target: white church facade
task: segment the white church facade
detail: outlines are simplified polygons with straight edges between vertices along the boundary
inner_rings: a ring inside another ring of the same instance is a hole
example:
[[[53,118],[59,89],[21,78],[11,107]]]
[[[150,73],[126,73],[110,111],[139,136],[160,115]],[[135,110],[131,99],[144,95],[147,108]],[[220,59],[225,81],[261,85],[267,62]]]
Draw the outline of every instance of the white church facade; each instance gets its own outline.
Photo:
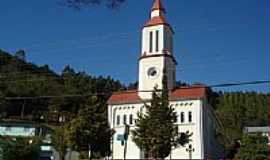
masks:
[[[177,113],[178,117],[176,125],[178,124],[179,132],[184,132],[188,131],[193,134],[191,137],[191,142],[185,146],[177,148],[172,150],[171,155],[167,158],[176,159],[217,159],[222,157],[222,148],[217,141],[215,137],[215,129],[219,126],[218,124],[212,108],[208,101],[208,97],[210,90],[206,86],[200,85],[196,85],[175,89],[177,60],[174,58],[173,41],[174,32],[172,28],[165,18],[165,14],[166,12],[161,3],[161,0],[155,0],[154,4],[151,11],[151,18],[144,26],[142,30],[142,49],[139,61],[139,84],[137,90],[113,93],[113,94],[108,101],[108,119],[110,126],[115,132],[111,143],[112,159],[136,159],[141,159],[145,158],[143,152],[132,140],[132,136],[130,133],[127,140],[126,149],[124,144],[122,142],[125,130],[125,124],[130,125],[130,130],[134,129],[138,112],[144,112],[144,103],[148,103],[151,98],[152,92],[143,92],[151,90],[157,85],[160,90],[162,87],[162,82],[163,74],[166,74],[167,78],[168,87],[170,91],[169,94],[170,105],[172,105]]]

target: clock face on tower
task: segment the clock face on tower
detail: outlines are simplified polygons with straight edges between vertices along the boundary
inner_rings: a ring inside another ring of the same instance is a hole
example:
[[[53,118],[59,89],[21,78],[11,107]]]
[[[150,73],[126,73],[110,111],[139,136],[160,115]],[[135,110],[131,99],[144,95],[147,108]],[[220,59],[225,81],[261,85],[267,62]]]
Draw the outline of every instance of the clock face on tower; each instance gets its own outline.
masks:
[[[150,78],[154,78],[158,77],[159,72],[157,68],[155,67],[150,67],[147,72],[148,77]]]

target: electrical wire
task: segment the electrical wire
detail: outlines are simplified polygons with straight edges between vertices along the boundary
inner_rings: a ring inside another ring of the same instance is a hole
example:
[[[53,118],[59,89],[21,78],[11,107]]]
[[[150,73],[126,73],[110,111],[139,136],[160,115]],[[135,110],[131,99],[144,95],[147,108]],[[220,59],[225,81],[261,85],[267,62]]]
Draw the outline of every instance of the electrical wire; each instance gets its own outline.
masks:
[[[196,85],[184,87],[182,87],[179,89],[186,90],[192,89],[209,88],[220,88],[238,86],[252,85],[265,84],[270,84],[270,80],[258,80],[254,81],[250,81],[240,82],[228,83],[209,85],[210,86],[202,85]],[[5,97],[6,100],[25,100],[42,99],[61,98],[70,98],[95,96],[108,96],[111,94],[107,92],[106,93],[104,91],[103,93],[89,94],[84,94],[86,95],[81,94],[67,95],[49,96],[44,95],[46,96],[27,97]],[[134,93],[149,92],[153,92],[153,90],[139,90],[141,91],[136,90],[133,90],[129,91],[122,91],[125,93]],[[158,92],[160,91],[159,89]]]

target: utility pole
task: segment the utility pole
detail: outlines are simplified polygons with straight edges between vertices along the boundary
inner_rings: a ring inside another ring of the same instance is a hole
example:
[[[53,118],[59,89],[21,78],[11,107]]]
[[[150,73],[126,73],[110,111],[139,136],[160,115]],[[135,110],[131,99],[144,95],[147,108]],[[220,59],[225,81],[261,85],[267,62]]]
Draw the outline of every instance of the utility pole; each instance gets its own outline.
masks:
[[[189,154],[189,159],[192,160],[192,153],[196,150],[192,147],[191,143],[186,150]]]
[[[125,125],[124,139],[124,160],[126,160],[127,147],[127,143],[128,139],[130,126],[126,124]]]

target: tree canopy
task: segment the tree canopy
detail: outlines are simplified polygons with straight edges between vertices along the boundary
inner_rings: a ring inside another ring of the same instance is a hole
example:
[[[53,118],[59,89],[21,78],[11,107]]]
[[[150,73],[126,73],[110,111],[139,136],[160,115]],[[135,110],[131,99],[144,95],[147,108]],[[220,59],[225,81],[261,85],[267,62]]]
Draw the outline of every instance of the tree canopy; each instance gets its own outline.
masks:
[[[241,139],[243,135],[243,131],[244,127],[253,126],[255,127],[260,126],[270,126],[270,94],[259,93],[253,92],[231,92],[229,93],[220,93],[216,96],[217,100],[215,100],[215,104],[216,112],[218,118],[222,123],[223,127],[217,131],[220,139],[223,144],[232,152],[230,158],[234,156],[238,149],[238,145],[237,144]]]
[[[40,144],[41,142],[39,138],[38,137],[26,138],[21,137],[11,138],[5,137],[6,141],[7,141],[5,146],[3,146],[3,155],[4,160],[38,160],[39,158],[40,148]]]
[[[121,82],[110,77],[94,76],[83,72],[77,71],[70,66],[66,66],[60,74],[55,73],[48,65],[39,66],[33,63],[27,61],[27,53],[21,50],[12,55],[4,51],[0,50],[0,119],[13,119],[26,120],[44,123],[58,127],[62,127],[67,123],[71,123],[76,128],[69,128],[73,133],[73,139],[75,133],[87,136],[86,133],[81,132],[81,126],[86,125],[85,121],[91,121],[91,124],[96,124],[96,126],[88,126],[87,130],[102,128],[107,128],[106,102],[112,92],[127,89]],[[222,123],[223,127],[217,131],[219,137],[221,141],[228,149],[232,150],[231,158],[238,150],[240,146],[234,145],[243,138],[243,128],[249,126],[270,126],[270,93],[242,92],[231,92],[223,93],[221,92],[212,94],[209,100],[214,107],[216,115]],[[170,121],[168,121],[168,125],[160,128],[160,124],[156,123],[161,119],[156,117],[168,118],[173,122],[175,118],[173,110],[168,106],[167,93],[159,94],[157,89],[149,106],[145,104],[145,108],[148,112],[157,113],[158,117],[153,114],[145,115],[139,115],[139,120],[137,124],[138,130],[136,130],[135,140],[137,145],[144,148],[147,152],[152,148],[155,138],[160,138],[158,134],[166,129],[171,130],[173,135],[175,128],[170,125]],[[97,138],[107,141],[98,142],[95,139],[95,143],[103,143],[102,147],[97,149],[94,154],[98,154],[105,155],[109,151],[108,146],[109,142],[108,137],[109,130]],[[139,139],[149,138],[148,131],[140,128],[148,127],[151,123],[152,128],[157,126],[161,129],[150,142],[146,144]],[[137,88],[137,82],[129,85],[128,89],[133,89]],[[162,150],[165,152],[157,156],[165,156],[170,150]],[[178,87],[189,84],[181,82],[177,82]],[[79,148],[86,144],[71,144]],[[97,102],[90,102],[93,97],[97,98]],[[154,152],[163,147],[161,143]],[[166,146],[173,146],[169,141]],[[150,119],[156,119],[157,121],[150,121]],[[150,106],[157,106],[152,108]],[[93,117],[88,116],[87,113]]]
[[[24,52],[22,58],[22,51],[14,56],[5,52],[0,50],[0,110],[1,112],[0,117],[6,120],[23,120],[32,121],[40,123],[44,123],[54,129],[53,139],[53,143],[58,151],[64,156],[65,148],[72,146],[76,146],[80,147],[86,144],[91,144],[94,152],[100,154],[100,156],[109,155],[110,133],[107,120],[107,108],[106,103],[112,92],[122,90],[126,88],[120,81],[115,80],[110,77],[92,76],[84,72],[76,72],[71,66],[66,66],[63,70],[61,74],[57,74],[46,65],[41,67],[31,63],[27,62],[25,58],[26,54]],[[83,135],[78,143],[71,145],[68,141],[66,134],[74,136],[76,139],[78,135]],[[92,137],[93,134],[97,135],[95,140],[89,139],[84,139],[89,133]],[[90,133],[79,132],[82,126],[86,127]],[[97,97],[95,101],[90,101],[93,97]],[[79,128],[72,128],[74,126]],[[99,144],[98,147],[94,145]],[[83,142],[81,145],[79,142]],[[72,127],[67,127],[68,125]]]
[[[241,146],[238,153],[235,158],[235,160],[270,160],[270,150],[269,141],[267,137],[260,135],[262,134],[259,134],[255,135],[243,135],[243,137],[241,139]]]
[[[177,120],[176,112],[174,110],[169,104],[168,93],[167,80],[165,75],[163,82],[163,87],[161,92],[155,87],[152,95],[152,99],[149,105],[147,104],[144,105],[145,113],[138,113],[138,118],[135,130],[131,132],[133,135],[133,139],[137,146],[142,149],[145,153],[145,158],[153,158],[155,159],[160,158],[162,159],[166,157],[170,154],[173,147],[182,146],[189,142],[189,137],[188,132],[186,135],[179,133],[178,128],[175,124]]]
[[[48,122],[55,120],[62,114],[73,116],[77,114],[82,104],[86,103],[86,99],[90,96],[94,95],[98,95],[100,101],[106,102],[107,99],[113,91],[117,91],[125,89],[125,86],[110,77],[103,77],[101,76],[97,77],[89,75],[84,72],[77,72],[69,66],[66,66],[61,74],[57,74],[46,65],[42,66],[38,66],[25,60],[12,55],[0,50],[0,108],[3,100],[7,100],[4,106],[5,108],[5,118],[17,117],[19,118],[37,121],[41,121],[45,118]],[[18,99],[14,99],[14,97],[21,97]],[[31,98],[32,97],[40,97],[38,98]],[[9,97],[9,99],[5,98]]]
[[[76,118],[71,121],[68,128],[68,142],[70,146],[74,149],[78,151],[83,151],[87,152],[91,150],[90,159],[96,158],[95,159],[107,156],[109,155],[110,145],[109,146],[110,139],[112,135],[112,131],[110,129],[107,119],[107,113],[106,111],[107,107],[104,103],[100,103],[96,97],[92,97],[87,100],[86,105],[81,108]]]

